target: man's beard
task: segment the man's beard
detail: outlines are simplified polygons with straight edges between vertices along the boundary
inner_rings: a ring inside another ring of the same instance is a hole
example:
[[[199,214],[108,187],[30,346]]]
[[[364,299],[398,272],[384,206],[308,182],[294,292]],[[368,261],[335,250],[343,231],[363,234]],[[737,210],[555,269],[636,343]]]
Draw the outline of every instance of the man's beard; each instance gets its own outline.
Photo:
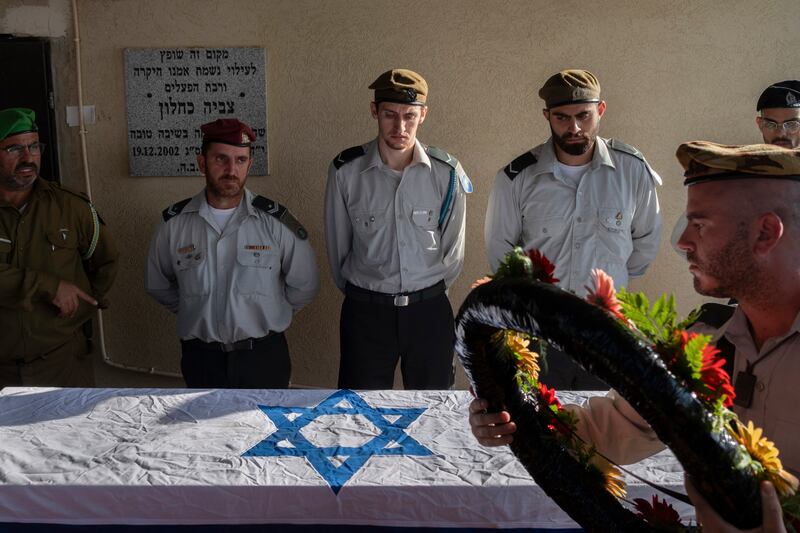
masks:
[[[12,191],[23,190],[31,186],[38,176],[39,167],[34,163],[21,163],[15,167],[13,174],[0,178],[6,189]],[[22,177],[17,174],[23,169],[29,169],[33,170],[31,177]]]
[[[213,193],[213,194],[219,197],[235,197],[241,194],[244,185],[239,179],[234,177],[232,178],[228,175],[219,177],[219,179],[212,183],[208,183],[208,187]]]
[[[711,253],[707,259],[701,261],[694,252],[687,252],[686,257],[687,261],[696,265],[702,273],[716,281],[717,285],[713,287],[705,288],[699,286],[700,281],[695,276],[694,287],[697,292],[702,295],[720,298],[734,298],[741,299],[754,293],[760,291],[760,271],[753,257],[752,252],[747,243],[747,228],[743,225],[739,225],[733,237],[725,246]]]
[[[579,156],[584,154],[590,150],[593,145],[595,140],[595,136],[578,136],[573,134],[567,133],[560,137],[555,133],[551,127],[552,138],[558,147],[569,155]],[[567,139],[572,139],[575,138],[584,138],[583,142],[577,143],[566,143]]]

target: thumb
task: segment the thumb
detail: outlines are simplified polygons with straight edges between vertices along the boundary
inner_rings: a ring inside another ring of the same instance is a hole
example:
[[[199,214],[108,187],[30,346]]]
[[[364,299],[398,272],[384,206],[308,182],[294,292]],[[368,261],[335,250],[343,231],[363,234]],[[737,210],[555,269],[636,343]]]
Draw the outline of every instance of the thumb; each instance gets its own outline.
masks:
[[[760,488],[762,503],[763,525],[762,527],[763,531],[776,532],[785,532],[781,507],[774,485],[767,481],[761,483]]]
[[[98,304],[97,300],[93,298],[93,297],[82,290],[81,289],[77,289],[77,295],[80,299],[85,301],[93,305],[93,306],[97,306]]]

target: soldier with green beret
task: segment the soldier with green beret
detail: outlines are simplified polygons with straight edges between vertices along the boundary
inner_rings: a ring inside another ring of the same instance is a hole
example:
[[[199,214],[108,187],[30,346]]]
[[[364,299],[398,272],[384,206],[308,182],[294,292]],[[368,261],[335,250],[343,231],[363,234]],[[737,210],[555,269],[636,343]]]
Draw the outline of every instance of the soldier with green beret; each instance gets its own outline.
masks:
[[[787,148],[800,148],[800,80],[787,80],[770,85],[764,90],[759,98],[756,108],[760,115],[756,117],[756,122],[761,132],[765,143],[778,145]]]
[[[591,284],[591,270],[601,268],[612,277],[617,288],[628,285],[629,278],[643,275],[659,249],[661,219],[656,188],[662,181],[637,149],[616,139],[598,137],[599,124],[607,105],[601,98],[601,87],[595,75],[583,69],[567,69],[552,75],[541,87],[539,95],[545,102],[543,114],[551,130],[551,138],[544,143],[522,154],[498,172],[491,192],[485,223],[485,244],[490,267],[494,271],[506,253],[515,246],[542,251],[556,266],[555,274],[560,286],[582,296]],[[544,379],[555,388],[588,390],[606,388],[605,384],[582,370],[565,355],[551,348],[547,352],[548,372]]]
[[[382,74],[368,87],[375,92],[370,111],[378,126],[377,139],[345,150],[335,157],[329,168],[325,208],[325,224],[328,258],[334,282],[345,295],[340,318],[340,341],[341,355],[338,386],[343,388],[392,389],[396,365],[400,359],[404,386],[408,389],[448,389],[454,384],[454,326],[453,313],[446,292],[461,271],[464,257],[466,194],[472,191],[472,185],[457,159],[443,150],[421,143],[417,138],[417,130],[427,117],[428,85],[421,75],[408,69],[392,69]]]
[[[107,307],[106,295],[116,275],[118,264],[118,254],[107,229],[87,197],[44,179],[38,175],[44,144],[39,141],[34,111],[23,107],[0,110],[0,323],[4,332],[0,336],[0,386],[57,386],[86,387],[94,385],[93,365],[83,328],[93,316],[96,307]]]

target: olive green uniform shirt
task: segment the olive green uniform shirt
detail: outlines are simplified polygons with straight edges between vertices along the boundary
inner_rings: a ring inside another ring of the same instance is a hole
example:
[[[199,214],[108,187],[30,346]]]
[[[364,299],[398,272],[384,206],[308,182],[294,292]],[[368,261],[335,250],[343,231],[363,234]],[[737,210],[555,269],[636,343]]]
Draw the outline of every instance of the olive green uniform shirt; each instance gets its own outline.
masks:
[[[39,178],[35,183],[28,202],[21,211],[0,200],[0,323],[2,327],[0,338],[0,364],[20,359],[29,361],[53,350],[68,341],[78,327],[92,317],[95,307],[81,300],[79,309],[72,318],[59,318],[59,310],[52,302],[60,280],[72,282],[99,301],[101,307],[105,306],[104,298],[114,279],[118,264],[118,252],[111,242],[109,234],[89,201],[79,194],[63,189],[58,185]]]

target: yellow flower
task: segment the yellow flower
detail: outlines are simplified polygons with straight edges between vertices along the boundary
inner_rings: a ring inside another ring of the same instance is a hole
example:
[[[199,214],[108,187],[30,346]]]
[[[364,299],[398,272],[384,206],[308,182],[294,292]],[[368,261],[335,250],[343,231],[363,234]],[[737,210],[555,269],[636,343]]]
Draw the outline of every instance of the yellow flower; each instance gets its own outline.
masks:
[[[538,381],[540,368],[538,364],[538,353],[530,351],[528,347],[530,340],[516,332],[508,331],[506,334],[506,345],[517,357],[517,369],[529,375],[534,380]]]
[[[753,460],[758,462],[763,466],[768,478],[782,496],[792,496],[798,490],[798,479],[790,473],[783,470],[781,461],[778,457],[779,453],[773,442],[764,437],[762,428],[755,428],[753,422],[749,420],[747,427],[738,421],[735,431],[729,424],[728,430],[735,440],[746,449]]]
[[[623,499],[626,495],[626,485],[622,477],[622,473],[618,468],[602,457],[595,453],[590,460],[589,464],[595,467],[603,474],[605,481],[605,489],[614,496],[619,499]]]
[[[482,285],[491,281],[492,281],[492,277],[485,276],[481,278],[472,283],[470,287],[472,289],[474,289]]]

